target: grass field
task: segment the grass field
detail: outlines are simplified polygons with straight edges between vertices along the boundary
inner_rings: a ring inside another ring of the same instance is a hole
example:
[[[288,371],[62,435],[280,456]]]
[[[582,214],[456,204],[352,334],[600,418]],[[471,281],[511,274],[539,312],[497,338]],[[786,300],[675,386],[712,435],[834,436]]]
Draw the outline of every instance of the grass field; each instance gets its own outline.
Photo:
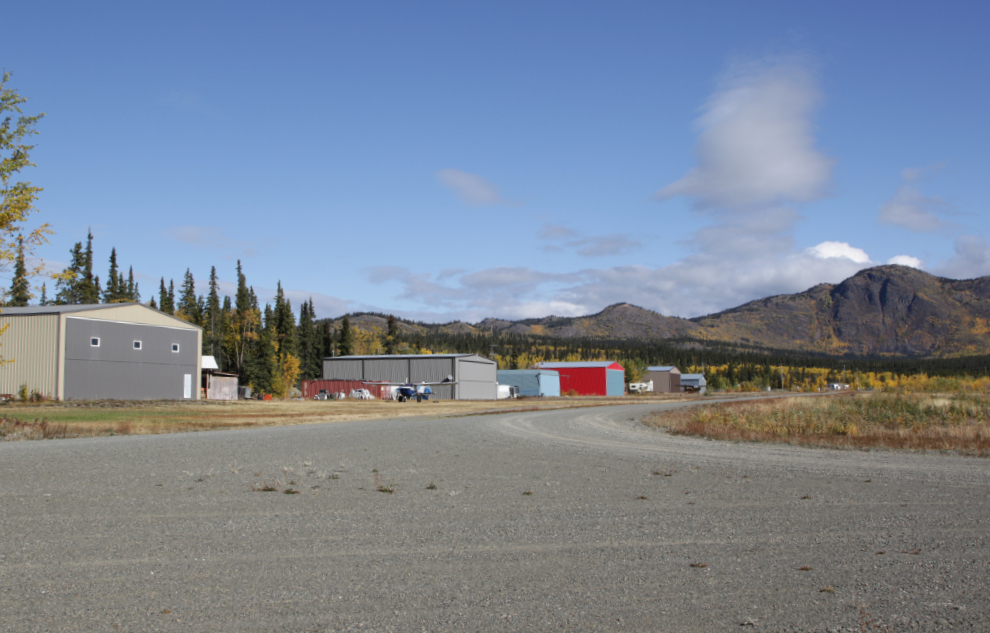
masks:
[[[722,439],[749,441],[772,441],[798,444],[858,447],[879,447],[921,450],[949,450],[971,455],[990,456],[990,394],[934,394],[849,393],[822,397],[787,398],[740,403],[726,403],[648,416],[644,422],[672,433]]]
[[[0,406],[0,440],[11,440],[184,432],[406,417],[475,415],[501,412],[552,409],[667,401],[686,398],[681,396],[623,398],[585,397],[488,401],[445,401],[422,403],[404,403],[376,400],[313,401],[287,400],[218,402],[130,401],[105,401],[31,404],[10,403]]]

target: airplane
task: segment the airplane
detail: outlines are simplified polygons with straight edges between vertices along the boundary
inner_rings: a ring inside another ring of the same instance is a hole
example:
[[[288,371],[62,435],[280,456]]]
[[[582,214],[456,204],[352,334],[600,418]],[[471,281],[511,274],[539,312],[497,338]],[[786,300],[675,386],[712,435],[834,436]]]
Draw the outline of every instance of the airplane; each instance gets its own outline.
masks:
[[[395,399],[400,402],[407,402],[414,398],[417,402],[428,401],[429,397],[432,393],[431,386],[450,386],[458,384],[457,381],[453,381],[452,376],[448,376],[444,381],[438,382],[427,382],[413,383],[409,381],[403,382],[371,381],[362,381],[362,384],[382,386],[397,387],[395,394]]]

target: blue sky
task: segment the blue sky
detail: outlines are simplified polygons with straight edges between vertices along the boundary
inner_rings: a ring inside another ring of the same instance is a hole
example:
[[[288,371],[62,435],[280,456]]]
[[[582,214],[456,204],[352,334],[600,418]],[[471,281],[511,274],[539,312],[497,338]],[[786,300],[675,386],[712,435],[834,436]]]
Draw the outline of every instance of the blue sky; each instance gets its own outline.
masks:
[[[230,289],[238,259],[262,300],[269,300],[279,279],[295,305],[312,295],[319,317],[371,309],[431,321],[589,314],[621,300],[685,318],[716,311],[767,295],[794,292],[894,260],[957,279],[990,274],[990,150],[990,71],[990,4],[974,2],[487,3],[133,3],[15,2],[4,2],[0,65],[14,75],[8,86],[29,98],[26,113],[45,111],[27,179],[44,188],[34,220],[48,222],[57,233],[36,253],[55,270],[65,266],[70,248],[92,227],[98,274],[105,275],[111,245],[123,265],[133,265],[146,301],[163,277],[179,282],[188,267],[204,288],[212,265]]]

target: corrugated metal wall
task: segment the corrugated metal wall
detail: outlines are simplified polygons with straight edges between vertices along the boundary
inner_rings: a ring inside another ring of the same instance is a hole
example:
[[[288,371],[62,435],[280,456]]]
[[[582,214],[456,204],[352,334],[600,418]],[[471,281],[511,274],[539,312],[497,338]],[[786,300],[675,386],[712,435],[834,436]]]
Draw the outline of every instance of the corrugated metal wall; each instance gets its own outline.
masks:
[[[578,395],[607,395],[606,368],[602,367],[569,367],[567,368],[554,368],[559,372],[561,393],[565,394],[572,390],[576,391]]]
[[[196,399],[199,393],[199,365],[201,358],[198,330],[82,318],[69,316],[65,320],[65,344],[64,399]],[[100,337],[99,347],[92,346],[89,340],[94,337]],[[185,385],[187,380],[191,380],[191,389],[187,397]],[[142,342],[141,349],[134,349],[133,344],[137,340]],[[179,344],[179,352],[172,352],[172,344]]]
[[[544,371],[539,373],[540,391],[540,395],[547,397],[559,397],[561,394],[559,373],[554,371]]]
[[[495,400],[497,396],[497,362],[478,356],[456,358],[457,370],[454,374],[457,381],[457,400]]]
[[[516,386],[519,390],[519,395],[526,397],[560,397],[560,380],[559,375],[556,371],[546,370],[498,370],[497,375],[498,384]]]
[[[363,380],[363,361],[359,359],[332,358],[323,360],[323,379],[332,380]]]
[[[625,396],[625,372],[621,370],[606,369],[607,395],[612,396]]]
[[[0,311],[0,326],[9,325],[0,337],[0,358],[15,361],[0,367],[0,393],[16,395],[21,385],[26,385],[29,393],[34,390],[50,398],[55,398],[58,366],[58,314],[15,316],[5,317]]]
[[[304,380],[301,387],[302,395],[303,399],[311,399],[318,394],[320,390],[325,390],[329,393],[334,393],[341,392],[348,394],[353,390],[364,388],[368,390],[376,399],[387,399],[389,394],[388,387],[377,385],[367,385],[360,381],[328,380]]]

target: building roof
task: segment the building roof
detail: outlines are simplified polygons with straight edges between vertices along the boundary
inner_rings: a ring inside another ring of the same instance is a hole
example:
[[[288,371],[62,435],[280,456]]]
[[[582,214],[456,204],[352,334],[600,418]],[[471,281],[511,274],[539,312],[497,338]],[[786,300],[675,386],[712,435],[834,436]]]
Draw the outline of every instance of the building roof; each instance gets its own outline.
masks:
[[[651,366],[646,368],[648,372],[668,372],[675,371],[678,373],[680,373],[678,369],[674,366]]]
[[[614,361],[589,361],[587,362],[548,362],[538,363],[537,367],[544,369],[571,368],[613,368],[613,366],[621,368],[621,365]]]
[[[204,370],[219,370],[219,367],[216,361],[214,356],[210,355],[202,355],[201,368]]]
[[[360,360],[377,359],[381,360],[386,359],[419,359],[442,358],[457,358],[476,357],[494,364],[496,361],[474,354],[417,354],[415,355],[354,355],[335,357],[324,357],[324,360]]]
[[[506,373],[518,375],[529,375],[546,374],[559,375],[558,371],[546,369],[523,369],[511,370],[505,369],[507,370],[498,370],[498,374],[504,374]]]
[[[685,383],[687,381],[697,381],[706,383],[705,379],[704,374],[681,374],[681,384]]]
[[[187,328],[203,329],[199,326],[141,303],[137,302],[127,302],[125,303],[92,304],[55,305],[16,307],[6,307],[0,308],[0,316],[29,316],[59,314],[73,314],[125,308],[141,308],[180,323]]]

